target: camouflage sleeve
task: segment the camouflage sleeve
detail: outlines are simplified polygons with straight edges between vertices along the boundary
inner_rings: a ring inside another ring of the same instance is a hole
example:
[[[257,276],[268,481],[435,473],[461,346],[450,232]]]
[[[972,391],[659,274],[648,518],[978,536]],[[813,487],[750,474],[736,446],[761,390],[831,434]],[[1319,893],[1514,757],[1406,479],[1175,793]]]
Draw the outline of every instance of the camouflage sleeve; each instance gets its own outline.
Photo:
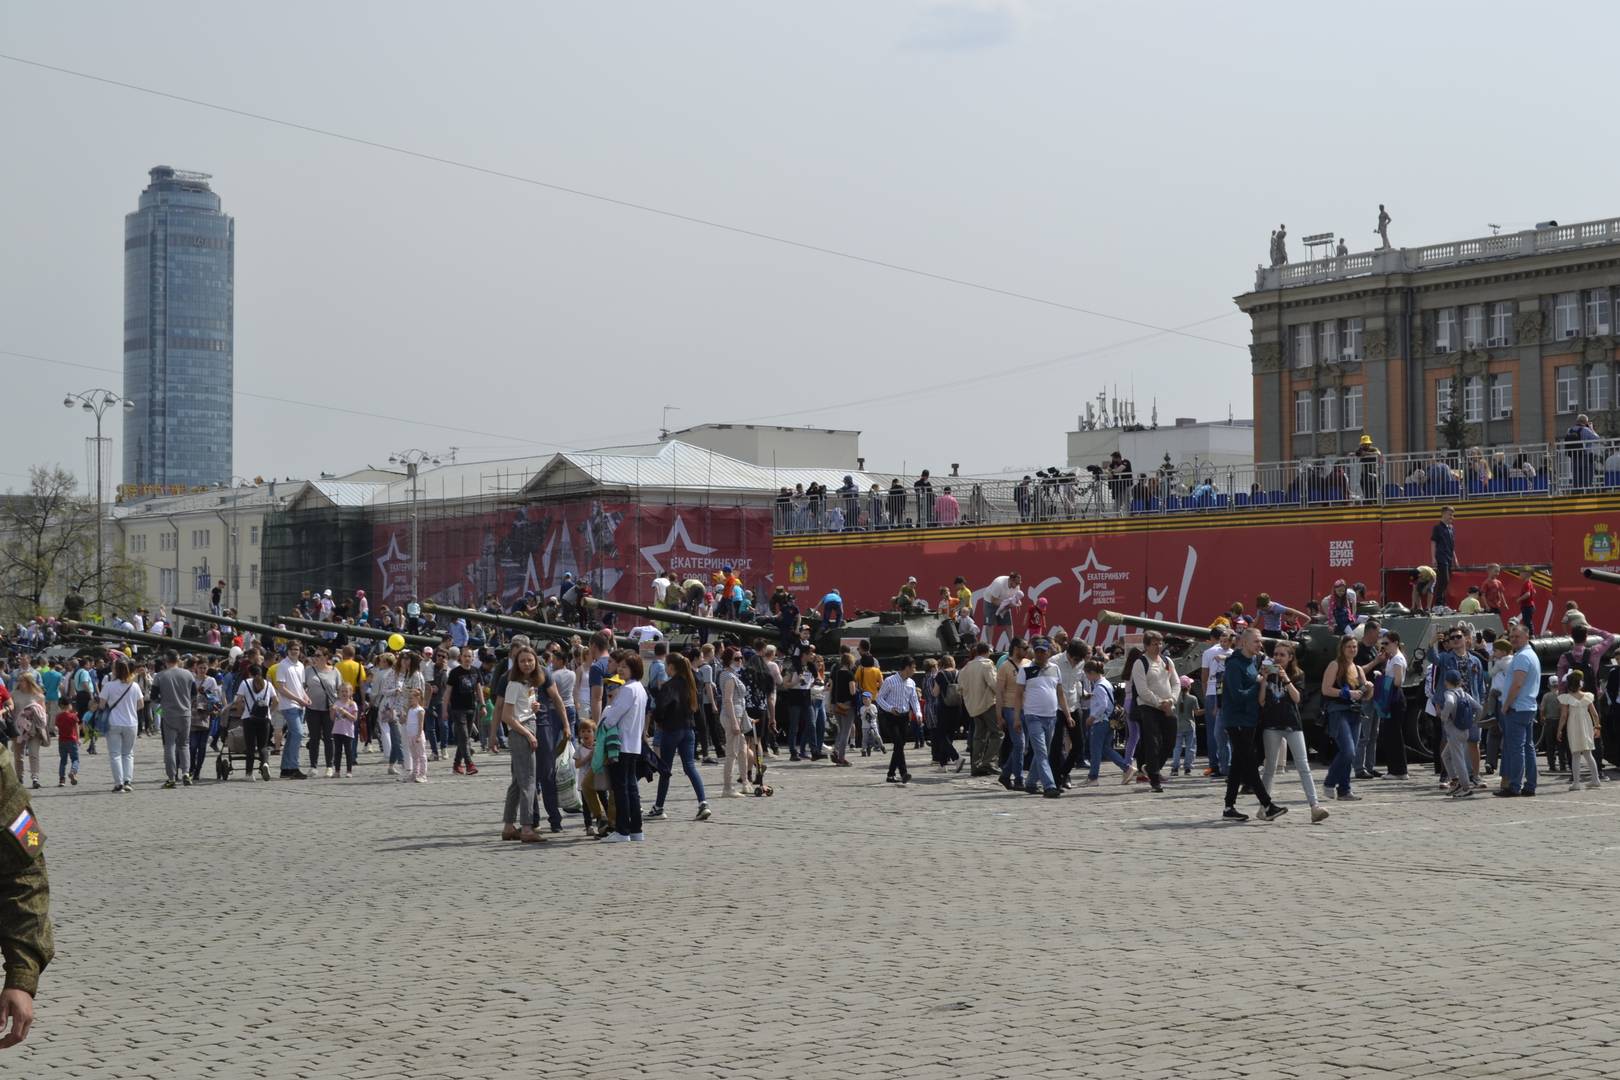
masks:
[[[26,792],[11,769],[10,761],[0,762],[0,956],[4,957],[5,989],[20,989],[32,995],[36,992],[39,975],[54,956],[53,934],[48,914],[49,890],[44,856],[45,838],[29,807]]]
[[[21,989],[31,995],[36,994],[39,976],[54,956],[53,930],[48,915],[49,890],[44,858],[40,857],[27,862],[22,869],[14,872],[0,871],[0,952],[4,956],[5,989]]]

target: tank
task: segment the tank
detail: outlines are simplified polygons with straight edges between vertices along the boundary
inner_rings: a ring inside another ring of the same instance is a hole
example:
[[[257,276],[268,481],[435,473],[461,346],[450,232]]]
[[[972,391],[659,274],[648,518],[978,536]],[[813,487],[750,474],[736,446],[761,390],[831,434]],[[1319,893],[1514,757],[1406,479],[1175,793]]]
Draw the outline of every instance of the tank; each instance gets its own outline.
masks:
[[[897,657],[912,656],[921,664],[923,658],[945,653],[960,654],[965,651],[955,629],[955,624],[949,620],[941,620],[936,613],[889,611],[859,611],[855,618],[835,627],[825,627],[817,620],[812,621],[814,644],[821,655],[835,659],[843,647],[855,648],[861,640],[869,642],[873,654],[884,669],[891,670]]]
[[[466,619],[469,623],[480,622],[499,626],[532,636],[565,641],[574,636],[588,637],[592,631],[588,629],[543,623],[516,616],[487,613],[469,609],[458,608],[429,601],[422,601],[421,605],[424,611]],[[619,635],[614,638],[619,647],[634,648],[636,644],[629,638]]]
[[[1620,573],[1592,568],[1588,567],[1582,570],[1583,576],[1589,579],[1610,584],[1620,585]]]
[[[178,606],[170,608],[175,615],[199,621],[248,630],[265,639],[280,639],[286,641],[294,641],[307,645],[318,645],[326,643],[319,636],[276,628],[270,625],[233,617],[228,617]]]
[[[587,597],[581,602],[585,608],[620,612],[633,615],[650,623],[669,623],[694,629],[701,629],[742,639],[774,635],[777,631],[776,627],[697,615],[674,609],[658,608]]]
[[[206,653],[212,655],[227,656],[231,653],[229,647],[213,645],[205,642],[188,642],[165,636],[87,623],[68,621],[63,624],[70,629],[100,640],[123,641],[159,650],[172,649],[181,653]]]
[[[294,628],[315,632],[318,636],[325,632],[334,632],[351,637],[385,640],[397,632],[405,639],[407,646],[412,648],[437,647],[442,638],[418,634],[411,634],[379,627],[341,624],[304,619],[300,617],[284,616],[279,620]]]

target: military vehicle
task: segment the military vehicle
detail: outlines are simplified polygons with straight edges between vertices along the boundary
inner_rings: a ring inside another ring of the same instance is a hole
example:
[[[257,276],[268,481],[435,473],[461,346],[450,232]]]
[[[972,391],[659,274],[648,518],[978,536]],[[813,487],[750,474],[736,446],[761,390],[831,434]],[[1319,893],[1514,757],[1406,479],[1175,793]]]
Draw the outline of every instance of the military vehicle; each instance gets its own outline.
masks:
[[[1620,585],[1620,573],[1587,567],[1582,572],[1586,578],[1610,584]]]
[[[322,638],[316,635],[287,630],[263,623],[219,615],[174,605],[171,609],[175,615],[198,621],[250,631],[267,644],[273,644],[273,639],[290,642],[295,641],[308,646],[325,644]]]
[[[860,611],[854,619],[835,625],[825,625],[815,616],[808,619],[817,653],[834,659],[845,646],[854,649],[859,642],[866,641],[882,666],[905,654],[919,659],[962,650],[953,623],[929,612],[903,612],[896,610],[880,612]],[[776,621],[749,623],[694,615],[683,611],[588,598],[584,602],[586,607],[624,612],[651,623],[663,623],[708,630],[742,644],[760,637],[772,642],[780,641],[781,629]],[[671,638],[671,647],[682,648],[698,639],[692,634],[674,634]]]
[[[108,642],[126,642],[159,650],[172,649],[181,653],[206,653],[211,655],[228,656],[231,650],[227,647],[214,645],[204,642],[187,641],[171,637],[89,623],[67,621],[62,624],[74,631]]]
[[[436,614],[443,614],[453,618],[464,618],[470,625],[479,622],[503,627],[534,637],[565,641],[577,635],[588,639],[593,631],[586,628],[549,624],[516,616],[486,612],[449,606],[430,601],[421,601],[423,610]],[[615,641],[620,647],[635,648],[635,641],[621,635],[615,635]]]
[[[381,627],[343,623],[324,622],[284,615],[280,621],[293,628],[312,632],[318,635],[335,634],[349,637],[385,641],[396,633],[403,637],[408,648],[438,647],[443,637],[406,633]]]

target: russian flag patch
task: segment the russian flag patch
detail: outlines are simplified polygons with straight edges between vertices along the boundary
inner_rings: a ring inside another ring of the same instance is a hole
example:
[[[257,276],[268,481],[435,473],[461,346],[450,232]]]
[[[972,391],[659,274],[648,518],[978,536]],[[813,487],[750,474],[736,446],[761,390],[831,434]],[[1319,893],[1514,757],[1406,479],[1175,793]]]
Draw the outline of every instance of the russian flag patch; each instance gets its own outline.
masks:
[[[9,827],[9,831],[21,842],[25,836],[34,826],[34,819],[29,809],[24,809]]]

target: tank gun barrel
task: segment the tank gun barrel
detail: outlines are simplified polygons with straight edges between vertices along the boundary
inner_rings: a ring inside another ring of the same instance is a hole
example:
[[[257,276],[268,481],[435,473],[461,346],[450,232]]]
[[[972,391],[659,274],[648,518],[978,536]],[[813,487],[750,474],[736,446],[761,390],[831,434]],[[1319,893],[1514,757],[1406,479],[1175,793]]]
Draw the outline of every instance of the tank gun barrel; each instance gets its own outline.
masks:
[[[279,620],[290,626],[311,631],[319,634],[323,632],[334,632],[352,637],[359,637],[384,641],[395,633],[399,633],[411,648],[437,647],[441,638],[370,626],[325,622],[283,615]]]
[[[710,630],[742,637],[751,637],[770,634],[771,630],[758,625],[690,614],[682,611],[651,607],[587,597],[583,600],[584,606],[633,614],[652,622],[660,621]]]
[[[177,615],[203,622],[229,626],[250,631],[262,637],[274,637],[307,645],[317,645],[324,644],[323,639],[316,635],[281,629],[271,625],[234,617],[223,616],[184,607],[175,606],[170,609]]]
[[[174,649],[180,653],[205,653],[227,657],[231,651],[228,647],[215,645],[206,642],[194,641],[88,623],[68,621],[63,624],[73,630],[99,640],[120,640],[161,649]]]
[[[1610,584],[1620,585],[1620,573],[1588,567],[1583,569],[1582,573],[1586,578]]]
[[[571,627],[544,623],[516,616],[489,613],[455,607],[423,600],[420,604],[424,610],[437,614],[441,613],[454,618],[463,618],[470,622],[484,622],[536,636],[565,641],[575,635],[589,637],[590,631],[577,627]],[[616,634],[615,641],[620,647],[633,648],[636,644],[630,639]]]
[[[1105,610],[1099,614],[1098,620],[1101,625],[1121,625],[1143,630],[1154,630],[1167,636],[1193,641],[1203,641],[1208,639],[1211,627],[1156,619]],[[1262,637],[1263,641],[1270,644],[1282,639],[1272,637]]]

